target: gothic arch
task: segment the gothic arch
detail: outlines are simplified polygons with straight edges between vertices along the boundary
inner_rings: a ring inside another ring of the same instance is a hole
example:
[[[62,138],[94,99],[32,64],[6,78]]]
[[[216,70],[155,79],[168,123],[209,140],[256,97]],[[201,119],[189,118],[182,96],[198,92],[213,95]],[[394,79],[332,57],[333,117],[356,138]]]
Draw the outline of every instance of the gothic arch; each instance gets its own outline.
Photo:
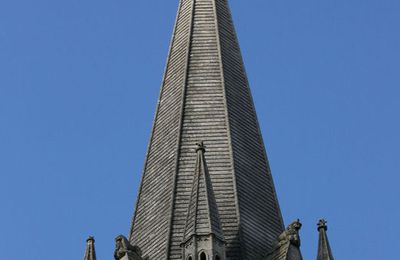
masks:
[[[207,256],[205,252],[201,252],[200,255],[200,260],[207,260]]]

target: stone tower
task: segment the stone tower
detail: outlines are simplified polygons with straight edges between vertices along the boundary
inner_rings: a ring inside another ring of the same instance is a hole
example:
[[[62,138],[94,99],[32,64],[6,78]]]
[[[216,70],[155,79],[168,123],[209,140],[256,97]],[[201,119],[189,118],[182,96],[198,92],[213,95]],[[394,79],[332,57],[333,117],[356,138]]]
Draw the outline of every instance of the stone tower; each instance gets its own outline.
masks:
[[[207,147],[206,158],[226,246],[226,258],[230,260],[239,259],[258,259],[272,248],[272,242],[284,229],[282,218],[260,130],[227,0],[181,0],[180,3],[155,118],[129,239],[131,243],[139,246],[150,259],[182,259],[182,250],[181,245],[185,230],[185,223],[191,195],[196,155],[193,151],[194,144],[202,139]]]

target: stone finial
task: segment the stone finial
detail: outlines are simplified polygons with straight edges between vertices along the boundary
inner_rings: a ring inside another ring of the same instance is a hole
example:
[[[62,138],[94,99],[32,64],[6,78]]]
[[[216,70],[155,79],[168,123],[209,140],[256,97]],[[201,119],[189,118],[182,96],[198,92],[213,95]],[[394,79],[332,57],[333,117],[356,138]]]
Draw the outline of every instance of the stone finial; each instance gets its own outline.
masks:
[[[205,146],[203,141],[200,141],[196,143],[196,147],[195,151],[197,152],[202,151],[204,154],[206,151]]]
[[[89,236],[87,240],[86,241],[86,248],[85,253],[84,260],[96,260],[96,255],[94,243],[95,243],[95,240],[93,236]]]
[[[319,239],[318,243],[318,247],[317,260],[334,260],[331,248],[329,242],[327,232],[328,228],[327,225],[327,221],[323,219],[321,219],[318,224]]]
[[[328,223],[325,219],[320,219],[318,225],[317,223],[318,229],[319,232],[322,228],[323,229],[326,231],[328,230],[327,222]]]

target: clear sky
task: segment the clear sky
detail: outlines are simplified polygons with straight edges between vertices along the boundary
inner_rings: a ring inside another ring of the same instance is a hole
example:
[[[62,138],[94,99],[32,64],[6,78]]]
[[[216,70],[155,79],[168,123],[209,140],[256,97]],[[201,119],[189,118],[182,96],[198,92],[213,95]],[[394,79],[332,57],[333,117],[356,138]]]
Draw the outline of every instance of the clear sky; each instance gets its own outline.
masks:
[[[60,260],[83,259],[86,236],[95,235],[99,260],[113,258],[114,236],[128,233],[132,215],[177,6],[178,0],[73,0],[65,1],[43,0],[1,0],[0,5],[0,259],[49,259]],[[322,216],[329,221],[329,236],[336,259],[370,260],[391,259],[399,246],[399,225],[400,113],[400,1],[396,0],[245,0],[231,0],[231,6],[284,217],[287,224],[298,217],[303,221],[302,250],[305,259],[315,259],[317,243],[316,222]]]

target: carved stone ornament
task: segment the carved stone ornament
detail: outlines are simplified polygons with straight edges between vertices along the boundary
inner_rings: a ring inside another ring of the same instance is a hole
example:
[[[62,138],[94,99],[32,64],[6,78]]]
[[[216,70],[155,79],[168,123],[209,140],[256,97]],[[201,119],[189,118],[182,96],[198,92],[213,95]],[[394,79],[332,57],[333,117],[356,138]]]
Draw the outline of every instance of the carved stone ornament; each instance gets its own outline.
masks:
[[[296,221],[289,225],[285,231],[279,236],[277,241],[275,245],[275,248],[280,247],[285,244],[287,243],[291,243],[293,245],[297,247],[300,247],[301,243],[299,232],[302,226],[300,222],[300,220],[296,220]]]
[[[116,243],[116,247],[115,249],[114,256],[115,260],[122,260],[120,259],[129,260],[145,260],[148,258],[143,258],[142,256],[142,252],[138,246],[134,246],[130,244],[130,243],[126,237],[122,235],[120,235],[115,239]]]
[[[318,228],[318,232],[320,229],[324,229],[326,231],[328,230],[327,223],[328,223],[325,219],[321,219],[320,221],[319,219]]]

